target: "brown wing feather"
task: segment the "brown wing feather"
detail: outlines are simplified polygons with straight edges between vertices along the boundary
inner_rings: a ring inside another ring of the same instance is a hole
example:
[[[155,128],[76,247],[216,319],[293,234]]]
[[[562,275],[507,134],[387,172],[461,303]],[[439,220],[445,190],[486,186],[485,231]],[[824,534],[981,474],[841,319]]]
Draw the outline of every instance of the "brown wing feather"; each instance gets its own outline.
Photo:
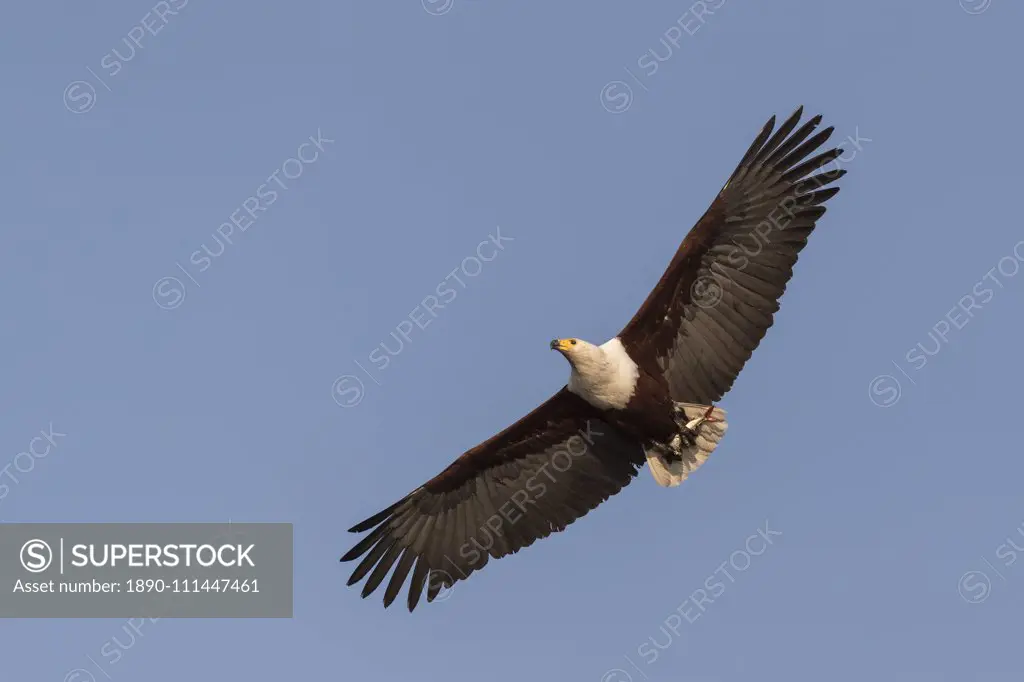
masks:
[[[428,603],[443,589],[483,567],[490,558],[500,558],[564,528],[630,483],[645,459],[639,443],[602,421],[601,413],[565,388],[510,427],[463,454],[440,474],[388,508],[350,529],[354,532],[371,532],[340,559],[348,562],[363,556],[348,582],[349,586],[367,577],[362,593],[364,598],[377,589],[393,566],[395,570],[385,590],[384,601],[386,607],[398,596],[411,571],[407,604],[410,611],[416,606],[426,584]]]
[[[843,176],[846,170],[818,171],[843,153],[837,147],[808,158],[826,142],[834,129],[830,127],[814,134],[822,116],[813,117],[796,130],[804,109],[800,106],[774,133],[775,117],[767,122],[707,211],[685,237],[661,279],[619,336],[635,360],[664,373],[674,400],[706,404],[717,402],[732,387],[734,380],[771,325],[798,255],[825,209],[823,204],[840,190],[824,187]]]

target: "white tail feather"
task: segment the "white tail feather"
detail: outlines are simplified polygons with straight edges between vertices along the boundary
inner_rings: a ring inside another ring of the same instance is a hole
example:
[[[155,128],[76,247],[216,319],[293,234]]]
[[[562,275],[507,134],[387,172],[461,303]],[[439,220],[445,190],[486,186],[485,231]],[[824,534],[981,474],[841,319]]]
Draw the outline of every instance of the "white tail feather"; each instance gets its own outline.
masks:
[[[715,407],[711,415],[712,421],[702,422],[696,429],[697,435],[694,445],[681,450],[681,458],[670,462],[658,450],[649,450],[645,451],[651,473],[658,485],[665,487],[676,487],[705,462],[721,441],[728,427],[724,410]],[[687,422],[702,418],[709,406],[678,402],[677,407],[681,408]]]

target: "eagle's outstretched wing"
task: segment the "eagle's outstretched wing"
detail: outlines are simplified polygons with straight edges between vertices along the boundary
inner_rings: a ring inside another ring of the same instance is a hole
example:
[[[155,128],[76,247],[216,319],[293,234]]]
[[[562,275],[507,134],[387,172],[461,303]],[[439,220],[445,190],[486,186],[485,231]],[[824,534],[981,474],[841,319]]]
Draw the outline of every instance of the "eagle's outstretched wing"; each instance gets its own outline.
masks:
[[[803,112],[801,106],[774,133],[775,117],[767,122],[707,211],[685,237],[661,279],[619,336],[635,360],[662,368],[674,400],[713,405],[732,387],[734,380],[768,330],[800,252],[825,209],[824,203],[839,191],[839,187],[825,187],[845,175],[845,169],[821,170],[843,153],[841,147],[815,154],[830,137],[833,127],[814,133],[822,117],[817,115],[795,130]]]
[[[628,485],[645,460],[640,444],[602,421],[601,413],[565,388],[513,425],[463,454],[440,474],[388,508],[350,529],[353,533],[373,530],[340,559],[347,562],[365,555],[348,582],[349,586],[369,575],[361,593],[364,598],[377,589],[392,567],[396,567],[384,593],[385,607],[391,604],[412,572],[407,604],[410,611],[414,609],[426,584],[428,603],[443,589],[483,567],[490,558],[500,558],[564,528]]]

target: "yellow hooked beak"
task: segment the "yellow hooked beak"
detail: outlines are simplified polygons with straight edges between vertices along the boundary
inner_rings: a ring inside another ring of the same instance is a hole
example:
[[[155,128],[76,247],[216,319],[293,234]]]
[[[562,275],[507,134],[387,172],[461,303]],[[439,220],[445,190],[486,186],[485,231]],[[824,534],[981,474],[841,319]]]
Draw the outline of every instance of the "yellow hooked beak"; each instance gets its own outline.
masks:
[[[575,339],[555,339],[550,342],[550,349],[557,350],[560,352],[567,352],[575,343]]]

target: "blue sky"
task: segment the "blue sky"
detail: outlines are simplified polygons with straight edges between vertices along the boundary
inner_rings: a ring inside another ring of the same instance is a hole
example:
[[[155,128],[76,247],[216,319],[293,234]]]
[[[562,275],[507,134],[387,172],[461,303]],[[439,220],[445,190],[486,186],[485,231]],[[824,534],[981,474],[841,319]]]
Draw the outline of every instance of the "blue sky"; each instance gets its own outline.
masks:
[[[2,133],[5,214],[0,240],[2,344],[0,467],[9,466],[42,429],[65,434],[46,458],[23,459],[0,504],[2,521],[269,521],[294,523],[295,606],[292,620],[164,620],[148,625],[115,662],[100,653],[113,639],[129,643],[122,620],[5,621],[0,627],[5,678],[29,681],[249,679],[704,681],[828,679],[979,680],[1016,671],[1024,569],[1007,539],[1024,548],[1019,441],[1024,229],[1017,207],[1021,184],[1020,5],[1002,0],[827,3],[794,0],[616,3],[456,0],[392,3],[114,1],[98,4],[23,4],[0,31],[8,106]],[[567,531],[490,566],[414,616],[344,586],[350,567],[336,560],[356,539],[344,530],[416,487],[464,450],[512,422],[564,384],[568,367],[546,344],[555,335],[605,341],[629,319],[765,120],[803,104],[835,127],[849,173],[801,260],[774,327],[723,402],[731,429],[713,458],[679,489],[658,489],[648,473]],[[454,295],[421,329],[409,315],[455,271]],[[381,370],[368,357],[399,328],[409,332],[403,349]],[[500,230],[502,247],[486,263],[472,258]],[[693,593],[720,583],[713,600],[694,607]],[[246,219],[260,190],[277,194]]]

